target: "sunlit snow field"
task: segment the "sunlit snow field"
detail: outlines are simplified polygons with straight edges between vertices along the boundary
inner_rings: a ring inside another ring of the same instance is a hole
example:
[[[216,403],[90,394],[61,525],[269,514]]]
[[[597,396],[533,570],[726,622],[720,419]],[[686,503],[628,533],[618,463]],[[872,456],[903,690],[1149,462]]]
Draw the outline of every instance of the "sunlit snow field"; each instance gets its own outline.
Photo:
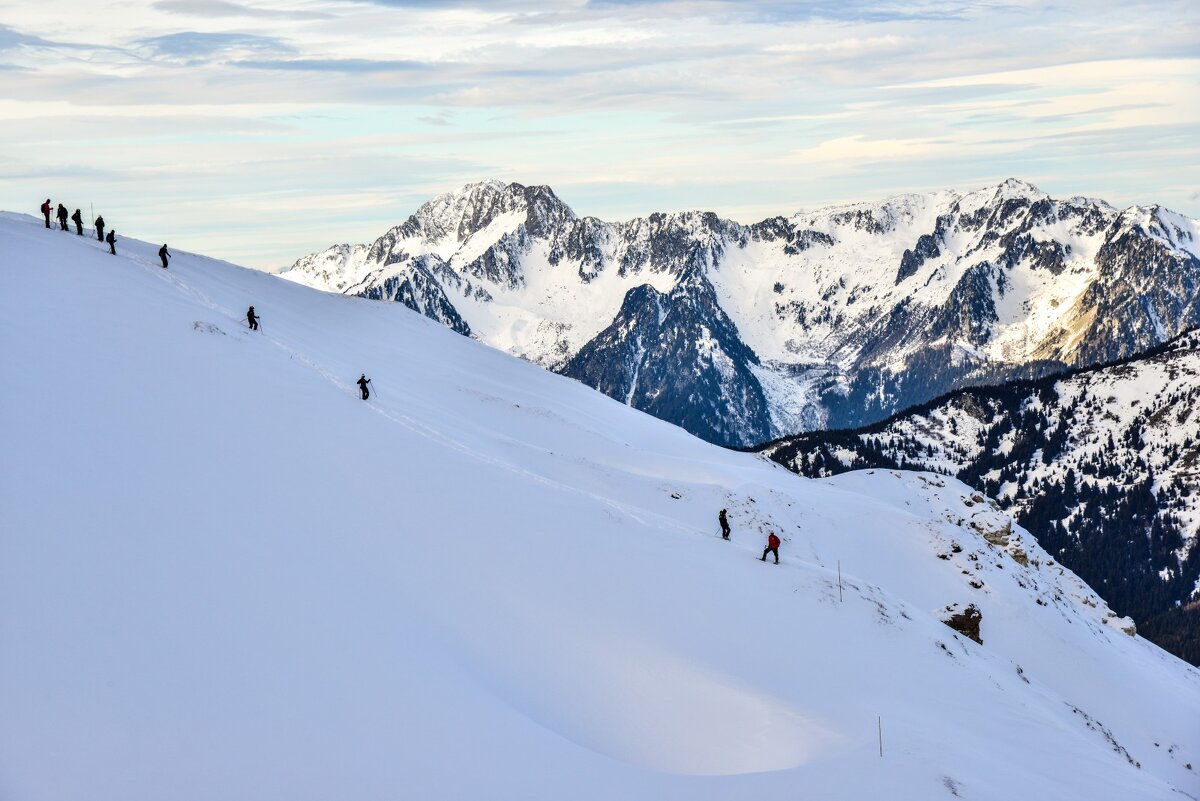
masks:
[[[1121,628],[1102,601],[1017,528],[1007,548],[984,541],[1008,520],[960,483],[931,475],[877,472],[809,482],[759,457],[722,450],[578,384],[459,335],[402,307],[319,292],[269,275],[178,251],[168,271],[158,268],[155,245],[119,238],[117,258],[95,240],[43,229],[40,219],[0,214],[0,415],[5,427],[0,501],[0,798],[21,801],[172,799],[932,799],[1179,799],[1200,794],[1200,672]],[[982,609],[982,647],[942,625],[938,613],[953,602]],[[769,530],[784,537],[780,567],[758,561]],[[379,392],[365,404],[353,383],[364,370]],[[719,539],[716,512],[729,508],[733,541]],[[262,316],[262,332],[246,330],[243,311],[252,303]]]

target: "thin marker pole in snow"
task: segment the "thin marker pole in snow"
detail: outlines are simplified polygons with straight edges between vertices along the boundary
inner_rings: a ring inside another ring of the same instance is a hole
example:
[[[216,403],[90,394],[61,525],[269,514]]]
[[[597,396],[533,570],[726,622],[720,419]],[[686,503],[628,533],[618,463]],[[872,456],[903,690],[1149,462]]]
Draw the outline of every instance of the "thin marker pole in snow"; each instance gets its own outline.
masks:
[[[881,715],[877,719],[877,724],[879,743],[879,755],[882,759],[883,755],[882,732],[881,721]]]
[[[839,603],[843,602],[843,595],[842,580],[840,566],[840,558],[837,562],[838,575],[839,597]]]
[[[91,227],[94,232],[95,226],[94,203],[89,202],[89,206],[91,217],[92,224]]]

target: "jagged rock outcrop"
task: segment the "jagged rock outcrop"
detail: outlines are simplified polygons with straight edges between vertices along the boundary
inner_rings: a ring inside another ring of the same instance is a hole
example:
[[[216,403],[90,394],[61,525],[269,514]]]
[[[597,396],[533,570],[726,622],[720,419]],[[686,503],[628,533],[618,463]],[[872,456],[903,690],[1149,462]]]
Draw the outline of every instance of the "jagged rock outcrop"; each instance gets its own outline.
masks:
[[[630,289],[613,323],[585,345],[562,369],[563,374],[577,379],[623,402],[675,423],[706,440],[727,446],[770,435],[771,423],[767,399],[751,368],[759,364],[756,355],[740,340],[736,327],[720,307],[713,289],[699,270],[693,270],[668,293],[661,293],[648,284]]]
[[[982,614],[975,604],[969,604],[963,609],[958,603],[947,606],[943,611],[942,622],[952,629],[982,645],[983,641],[981,635]]]

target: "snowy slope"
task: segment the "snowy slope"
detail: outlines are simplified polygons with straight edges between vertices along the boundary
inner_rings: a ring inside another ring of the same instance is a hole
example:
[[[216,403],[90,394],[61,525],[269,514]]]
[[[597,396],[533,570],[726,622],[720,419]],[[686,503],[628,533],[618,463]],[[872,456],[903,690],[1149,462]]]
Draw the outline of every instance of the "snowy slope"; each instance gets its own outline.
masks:
[[[58,799],[467,798],[675,799],[934,798],[1173,799],[1200,796],[1200,673],[1135,635],[1079,580],[961,483],[926,474],[877,472],[806,481],[758,456],[724,451],[582,386],[470,340],[400,306],[342,297],[183,252],[166,272],[155,266],[155,246],[122,239],[118,257],[24,216],[0,215],[1,418],[7,422],[0,517],[0,797],[31,801]],[[980,646],[940,623],[946,606],[975,603],[983,614]],[[767,529],[783,533],[782,566],[757,562]],[[365,369],[381,391],[369,404],[357,400],[352,381]],[[263,333],[248,332],[238,320],[251,302],[263,316]],[[715,511],[729,507],[734,541],[715,536]]]
[[[854,469],[902,466],[951,474],[995,498],[1035,535],[1040,543],[1093,584],[1115,608],[1150,626],[1155,641],[1192,662],[1200,662],[1200,548],[1200,333],[1199,329],[1176,338],[1151,353],[1115,364],[1031,382],[962,390],[862,430],[808,434],[771,443],[762,452],[804,475],[818,477]]]
[[[1143,351],[1200,322],[1200,223],[1155,206],[1120,210],[1090,198],[1053,199],[1028,183],[1014,179],[969,193],[946,191],[829,208],[743,225],[706,213],[656,214],[617,224],[578,216],[547,187],[483,181],[435,199],[370,245],[340,245],[298,260],[283,276],[311,287],[397,301],[483,341],[561,372],[719,444],[753,444],[796,431],[865,424],[960,386],[1110,360]],[[637,307],[650,305],[680,322],[663,332]],[[649,350],[640,343],[652,336],[670,345]],[[702,333],[717,328],[731,328],[733,339]],[[652,303],[638,294],[646,284],[656,291]],[[641,376],[644,392],[631,391],[634,374]]]

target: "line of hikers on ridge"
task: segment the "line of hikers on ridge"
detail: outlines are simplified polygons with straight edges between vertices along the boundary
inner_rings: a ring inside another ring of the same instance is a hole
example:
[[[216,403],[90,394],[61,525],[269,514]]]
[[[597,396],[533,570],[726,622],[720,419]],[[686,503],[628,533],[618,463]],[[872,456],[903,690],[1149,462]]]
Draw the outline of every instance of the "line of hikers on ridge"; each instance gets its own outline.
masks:
[[[40,209],[44,217],[46,229],[52,229],[51,216],[55,212],[61,230],[69,233],[68,219],[75,224],[77,236],[84,236],[83,222],[81,209],[77,208],[73,214],[68,217],[68,210],[62,203],[58,203],[56,213],[50,198],[46,198]],[[116,240],[115,229],[111,229],[105,234],[106,223],[102,215],[96,217],[94,221],[94,228],[97,240],[109,244],[111,255],[116,255]],[[164,270],[168,268],[168,260],[173,256],[168,250],[168,246],[164,243],[158,253]]]
[[[47,198],[41,207],[46,229],[53,229],[50,216],[55,212],[61,231],[70,232],[67,223],[68,219],[75,224],[77,236],[84,236],[82,213],[77,207],[73,215],[68,216],[67,208],[61,203],[58,204],[56,213],[50,198]],[[116,255],[116,244],[115,229],[111,229],[105,234],[106,224],[102,215],[94,219],[94,228],[97,240],[109,244],[111,255]],[[255,311],[254,306],[250,305],[246,314],[249,330],[260,330],[259,322],[261,318]],[[168,249],[168,245],[164,243],[158,252],[162,268],[167,270],[169,259],[173,256]],[[367,396],[364,385],[364,401]]]

